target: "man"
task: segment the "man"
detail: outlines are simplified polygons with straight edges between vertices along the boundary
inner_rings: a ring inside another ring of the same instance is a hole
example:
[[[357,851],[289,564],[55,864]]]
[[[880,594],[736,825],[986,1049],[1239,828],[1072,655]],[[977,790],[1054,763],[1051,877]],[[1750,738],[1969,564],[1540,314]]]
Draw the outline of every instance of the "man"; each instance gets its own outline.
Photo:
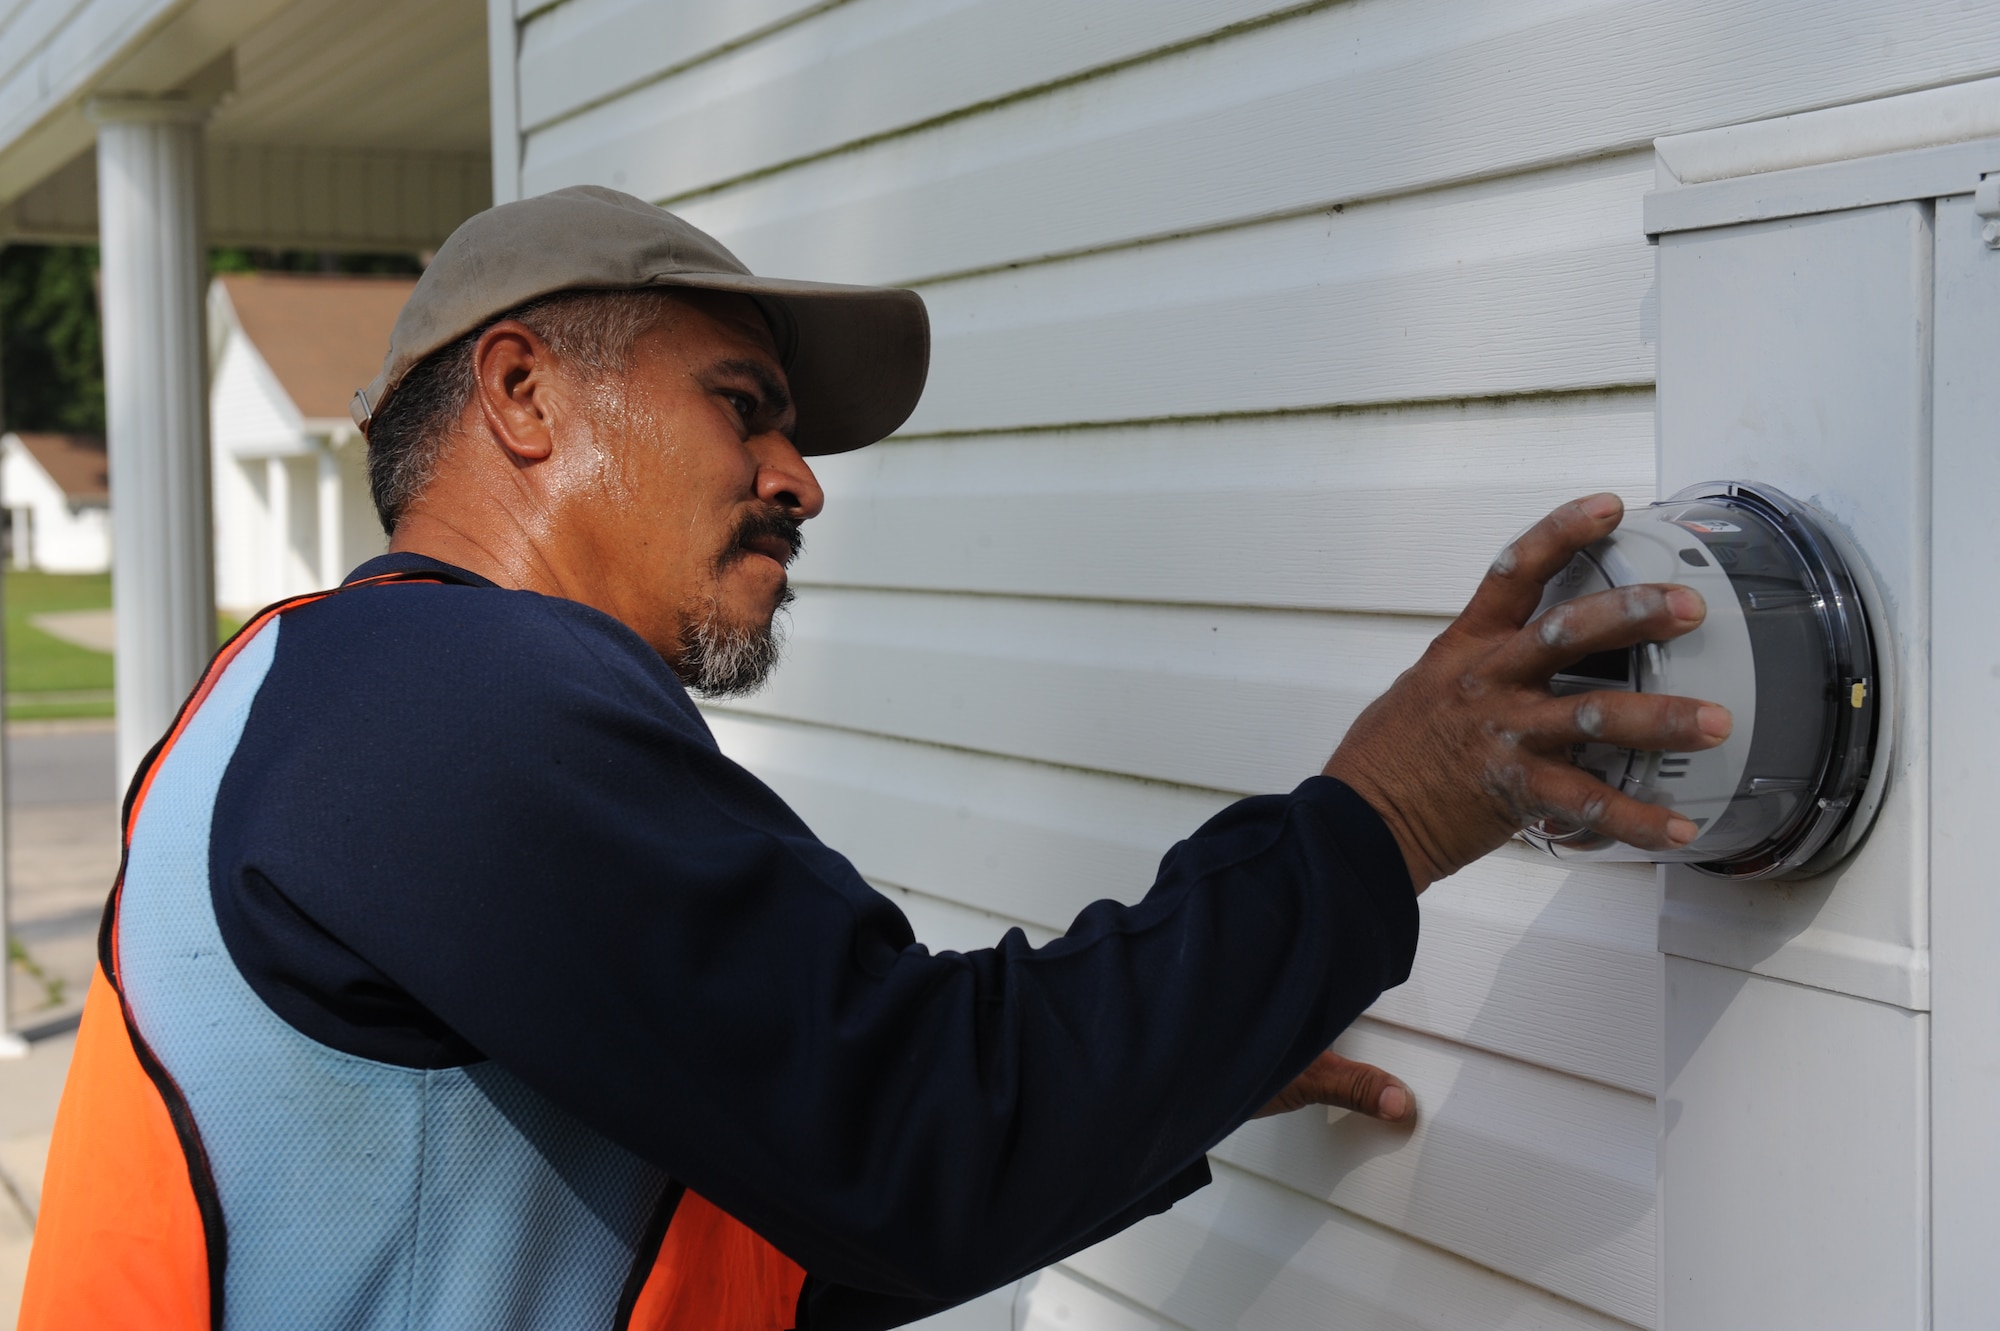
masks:
[[[719,754],[686,693],[752,689],[771,668],[788,564],[824,498],[804,456],[864,446],[897,428],[916,402],[928,353],[923,308],[912,293],[758,279],[695,229],[629,196],[587,187],[508,205],[471,220],[441,249],[399,318],[383,373],[361,396],[374,492],[393,546],[339,590],[267,610],[228,646],[132,787],[125,861],[56,1134],[23,1327],[852,1328],[893,1326],[1011,1280],[1161,1209],[1207,1181],[1204,1151],[1255,1112],[1334,1102],[1395,1118],[1411,1110],[1400,1083],[1323,1052],[1355,1015],[1409,972],[1417,893],[1545,815],[1645,845],[1685,844],[1693,826],[1606,789],[1564,759],[1583,738],[1686,751],[1720,742],[1728,715],[1688,700],[1613,694],[1553,698],[1550,673],[1585,654],[1691,630],[1703,607],[1688,589],[1641,587],[1578,600],[1530,623],[1544,579],[1619,520],[1613,496],[1561,508],[1503,553],[1466,612],[1293,793],[1241,801],[1171,850],[1142,902],[1092,905],[1060,940],[1035,950],[1016,932],[979,954],[929,954],[898,913],[755,779]]]

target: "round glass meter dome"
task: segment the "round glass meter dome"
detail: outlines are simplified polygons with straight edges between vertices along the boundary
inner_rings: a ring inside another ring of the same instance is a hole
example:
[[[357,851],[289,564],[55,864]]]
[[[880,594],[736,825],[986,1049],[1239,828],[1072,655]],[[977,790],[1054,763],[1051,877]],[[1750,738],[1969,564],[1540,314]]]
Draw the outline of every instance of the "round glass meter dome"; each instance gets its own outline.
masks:
[[[1727,705],[1735,716],[1735,732],[1718,749],[1686,754],[1646,752],[1601,744],[1578,745],[1571,754],[1579,766],[1638,799],[1672,807],[1701,827],[1696,841],[1676,852],[1639,851],[1585,830],[1543,822],[1523,833],[1527,840],[1563,857],[1689,862],[1702,871],[1739,878],[1801,877],[1833,867],[1859,843],[1876,810],[1887,765],[1890,700],[1868,615],[1876,600],[1862,564],[1827,524],[1804,505],[1769,487],[1748,483],[1716,483],[1689,488],[1665,502],[1631,511],[1613,534],[1576,557],[1550,584],[1541,609],[1591,592],[1638,583],[1680,582],[1701,591],[1709,607],[1703,627],[1679,640],[1594,655],[1573,664],[1552,681],[1558,695],[1605,688],[1691,696]]]

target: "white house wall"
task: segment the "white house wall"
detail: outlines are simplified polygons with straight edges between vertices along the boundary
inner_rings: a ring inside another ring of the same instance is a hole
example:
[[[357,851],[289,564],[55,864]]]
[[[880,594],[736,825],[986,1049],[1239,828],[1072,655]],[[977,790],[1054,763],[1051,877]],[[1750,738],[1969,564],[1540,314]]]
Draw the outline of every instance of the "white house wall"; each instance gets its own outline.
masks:
[[[321,460],[329,447],[314,434],[259,353],[235,325],[219,286],[209,305],[219,347],[211,387],[217,604],[240,613],[276,600],[327,586],[349,569],[382,551],[385,541],[368,496],[365,450],[357,441],[332,450],[331,462],[339,485],[337,569],[321,567],[319,484]],[[273,466],[281,467],[286,517],[282,536],[272,527]]]
[[[317,541],[316,462],[311,457],[240,458],[218,451],[214,460],[217,605],[240,615],[287,596],[314,590],[323,585],[316,564]],[[278,490],[286,518],[282,531],[272,522],[273,466],[284,469]]]
[[[789,663],[763,695],[710,709],[719,736],[946,946],[975,946],[1017,922],[1043,938],[1096,896],[1136,897],[1166,845],[1236,793],[1286,787],[1318,767],[1348,720],[1443,625],[1503,541],[1556,500],[1600,488],[1651,497],[1655,261],[1639,226],[1654,137],[1988,74],[2000,67],[2000,8],[1927,0],[1449,0],[1278,5],[1267,0],[860,0],[715,6],[572,0],[517,8],[517,84],[495,109],[519,118],[518,153],[495,175],[531,193],[579,182],[616,185],[677,208],[766,273],[918,285],[936,319],[936,362],[923,406],[899,440],[819,465],[830,508],[809,530]],[[1343,1042],[1407,1077],[1421,1106],[1415,1132],[1309,1113],[1251,1126],[1217,1150],[1217,1186],[1023,1288],[1013,1311],[1036,1328],[1655,1325],[1654,1179],[1661,984],[1653,874],[1635,866],[1563,867],[1511,848],[1426,893],[1418,970]]]
[[[387,541],[369,495],[365,447],[358,440],[336,451],[335,458],[339,470],[341,497],[340,551],[339,568],[331,571],[343,577],[349,570],[386,550]]]
[[[318,455],[277,459],[286,469],[289,523],[283,558],[277,558],[269,508],[270,459],[235,457],[219,449],[213,461],[217,604],[240,614],[281,598],[326,587],[353,567],[382,552],[387,544],[368,497],[364,452],[351,445],[334,453],[340,484],[340,550],[337,570],[324,570],[319,566]]]
[[[228,455],[245,458],[301,453],[308,448],[300,415],[250,342],[232,327],[225,341],[211,387],[211,433],[218,449]]]
[[[14,565],[58,573],[104,573],[111,565],[111,531],[108,507],[103,505],[73,506],[61,489],[11,434],[0,457],[0,502],[13,513]]]
[[[268,545],[261,462],[248,462],[218,449],[212,461],[216,601],[222,607],[239,612],[262,604],[265,587],[263,553]]]
[[[267,506],[273,503],[274,472],[280,472],[285,524],[281,539],[272,533],[267,564],[273,579],[266,601],[319,588],[322,584],[316,558],[318,549],[317,457],[279,457],[268,458],[262,464],[265,476],[265,498]]]

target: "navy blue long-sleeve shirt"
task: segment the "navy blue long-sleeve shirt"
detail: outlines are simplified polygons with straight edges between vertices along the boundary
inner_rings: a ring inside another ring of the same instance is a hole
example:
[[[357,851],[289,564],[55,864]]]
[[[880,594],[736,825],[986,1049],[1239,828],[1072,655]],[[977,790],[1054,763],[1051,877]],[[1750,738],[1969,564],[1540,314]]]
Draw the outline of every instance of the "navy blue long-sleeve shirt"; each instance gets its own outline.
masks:
[[[512,590],[416,555],[367,563],[354,576],[428,570],[444,582],[358,588],[287,612],[279,651],[221,787],[211,842],[214,903],[231,956],[264,1001],[305,1034],[344,1051],[401,1065],[442,1068],[488,1058],[754,1228],[811,1274],[802,1306],[823,1325],[886,1325],[1007,1282],[1170,1203],[1207,1180],[1203,1153],[1284,1086],[1384,989],[1407,978],[1418,932],[1415,899],[1396,844],[1376,813],[1342,783],[1322,777],[1229,807],[1165,854],[1155,884],[1136,905],[1092,904],[1062,937],[1036,949],[1016,930],[977,953],[929,953],[898,911],[755,777],[720,754],[699,713],[660,656],[618,621],[578,603]]]

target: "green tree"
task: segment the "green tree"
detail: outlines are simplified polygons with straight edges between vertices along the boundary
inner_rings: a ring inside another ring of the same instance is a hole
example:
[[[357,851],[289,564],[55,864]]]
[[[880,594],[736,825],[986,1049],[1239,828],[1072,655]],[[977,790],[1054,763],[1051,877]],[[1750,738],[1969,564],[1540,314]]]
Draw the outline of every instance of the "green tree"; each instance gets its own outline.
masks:
[[[221,247],[210,251],[210,270],[211,274],[255,271],[419,275],[424,267],[415,255],[396,252],[372,253],[325,251],[283,250],[249,247]]]
[[[0,245],[0,403],[5,403],[1,428],[103,435],[105,426],[102,344],[97,294],[98,252],[94,246]],[[210,255],[210,272],[268,271],[419,274],[423,266],[414,255],[395,253],[346,253],[236,248],[216,248]]]
[[[15,244],[0,248],[0,384],[4,384],[4,427],[103,435],[105,418],[101,333],[96,290],[98,255],[95,247]]]

